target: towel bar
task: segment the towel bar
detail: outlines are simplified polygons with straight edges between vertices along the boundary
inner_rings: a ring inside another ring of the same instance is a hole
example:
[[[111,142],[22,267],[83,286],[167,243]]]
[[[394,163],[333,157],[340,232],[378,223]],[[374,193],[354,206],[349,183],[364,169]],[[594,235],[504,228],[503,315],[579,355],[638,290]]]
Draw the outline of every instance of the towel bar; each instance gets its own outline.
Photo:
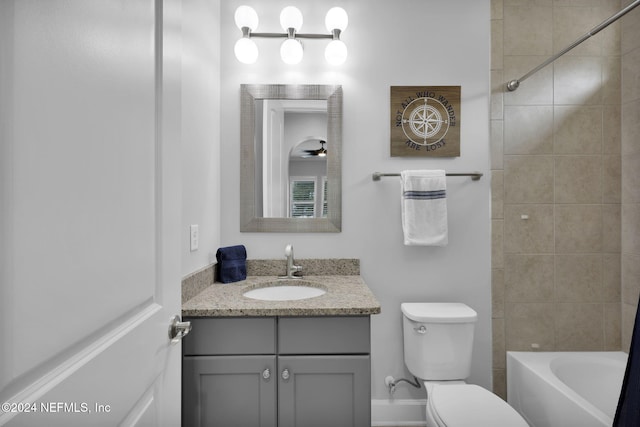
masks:
[[[472,173],[446,173],[446,176],[470,176],[473,181],[478,181],[484,175],[479,172],[474,172]],[[372,181],[379,181],[382,177],[393,176],[400,176],[400,173],[388,173],[374,172],[372,175]]]

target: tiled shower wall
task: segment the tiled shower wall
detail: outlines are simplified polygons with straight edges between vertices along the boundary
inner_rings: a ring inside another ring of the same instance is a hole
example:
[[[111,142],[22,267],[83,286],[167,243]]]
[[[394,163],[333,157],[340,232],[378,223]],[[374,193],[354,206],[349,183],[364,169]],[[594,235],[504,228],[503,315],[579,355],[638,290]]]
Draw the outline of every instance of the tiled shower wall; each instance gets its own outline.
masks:
[[[621,74],[621,22],[614,24],[523,82],[516,92],[507,92],[505,83],[526,73],[620,9],[620,0],[492,0],[492,103],[491,107],[493,252],[492,259],[494,392],[505,398],[506,351],[511,350],[619,350],[621,346]],[[629,265],[640,266],[640,237],[632,240],[639,250],[632,250]],[[640,203],[633,212],[635,224],[640,224]],[[635,268],[636,277],[640,277],[640,269]]]
[[[622,40],[621,44],[622,64],[622,180],[622,339],[622,348],[626,351],[629,347],[631,334],[640,291],[640,6],[622,20]],[[623,5],[629,4],[631,0],[624,0]]]

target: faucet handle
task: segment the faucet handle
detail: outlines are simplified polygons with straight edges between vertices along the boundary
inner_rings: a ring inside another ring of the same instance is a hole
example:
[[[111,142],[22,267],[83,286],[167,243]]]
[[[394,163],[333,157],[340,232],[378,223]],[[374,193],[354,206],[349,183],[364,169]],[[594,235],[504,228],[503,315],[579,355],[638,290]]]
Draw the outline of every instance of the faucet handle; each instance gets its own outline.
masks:
[[[292,257],[293,255],[293,247],[291,244],[287,244],[285,248],[285,257]]]

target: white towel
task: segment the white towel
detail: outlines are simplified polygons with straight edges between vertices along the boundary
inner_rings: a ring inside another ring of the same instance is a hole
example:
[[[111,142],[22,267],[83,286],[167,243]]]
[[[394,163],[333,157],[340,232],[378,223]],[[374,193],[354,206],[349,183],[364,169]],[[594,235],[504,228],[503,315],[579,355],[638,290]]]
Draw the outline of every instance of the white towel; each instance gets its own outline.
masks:
[[[402,223],[405,245],[447,246],[448,240],[447,212],[446,203],[446,176],[444,170],[409,170],[401,172],[401,182],[402,192],[401,196],[402,210]]]

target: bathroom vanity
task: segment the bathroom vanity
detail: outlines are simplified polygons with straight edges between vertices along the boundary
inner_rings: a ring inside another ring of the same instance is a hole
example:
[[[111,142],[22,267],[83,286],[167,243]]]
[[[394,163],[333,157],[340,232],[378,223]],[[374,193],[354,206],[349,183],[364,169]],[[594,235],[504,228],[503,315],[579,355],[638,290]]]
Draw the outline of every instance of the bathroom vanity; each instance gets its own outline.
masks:
[[[249,290],[280,283],[275,277],[253,276],[244,281],[230,284],[214,284],[183,304],[183,319],[192,322],[192,331],[183,341],[183,426],[258,426],[262,427],[327,426],[370,427],[370,316],[380,312],[380,305],[359,275],[334,276],[306,276],[305,280],[317,284],[327,291],[321,296],[294,301],[273,301],[255,300],[242,295]]]

